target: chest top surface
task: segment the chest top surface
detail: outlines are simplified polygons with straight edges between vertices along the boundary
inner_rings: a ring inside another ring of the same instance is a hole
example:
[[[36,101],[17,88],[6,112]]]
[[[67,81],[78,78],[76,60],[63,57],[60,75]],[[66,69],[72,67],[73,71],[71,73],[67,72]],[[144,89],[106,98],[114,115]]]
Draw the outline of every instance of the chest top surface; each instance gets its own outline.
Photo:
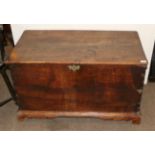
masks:
[[[32,30],[28,30],[30,31],[25,31],[15,47],[11,53],[6,63],[10,64],[17,63],[75,63],[79,64],[83,63],[88,64],[127,64],[146,65],[147,63],[139,37],[137,32],[118,31],[64,31]]]

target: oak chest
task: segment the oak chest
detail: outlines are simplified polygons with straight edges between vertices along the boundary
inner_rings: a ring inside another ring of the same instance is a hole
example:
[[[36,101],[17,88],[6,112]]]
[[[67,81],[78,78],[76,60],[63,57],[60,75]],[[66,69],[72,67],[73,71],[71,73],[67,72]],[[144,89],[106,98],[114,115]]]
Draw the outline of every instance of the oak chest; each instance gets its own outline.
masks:
[[[69,117],[95,117],[103,119],[120,120],[131,120],[135,123],[140,123],[140,118],[139,114],[140,108],[140,104],[143,86],[145,71],[147,63],[140,41],[138,34],[136,32],[94,31],[25,31],[6,62],[10,67],[13,80],[17,96],[17,100],[19,107],[19,118],[40,118]]]

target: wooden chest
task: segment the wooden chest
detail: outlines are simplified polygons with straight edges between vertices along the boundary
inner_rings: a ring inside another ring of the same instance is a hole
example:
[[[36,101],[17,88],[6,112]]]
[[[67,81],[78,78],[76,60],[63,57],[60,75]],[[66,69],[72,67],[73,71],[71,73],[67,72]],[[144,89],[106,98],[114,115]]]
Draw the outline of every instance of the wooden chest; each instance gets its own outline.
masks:
[[[17,101],[19,105],[19,118],[33,118],[40,118],[69,117],[95,117],[104,119],[119,120],[131,120],[135,123],[139,123],[140,119],[139,112],[140,108],[140,104],[143,87],[144,76],[147,63],[137,32],[93,31],[25,31],[6,62],[10,67],[15,88],[17,95]]]

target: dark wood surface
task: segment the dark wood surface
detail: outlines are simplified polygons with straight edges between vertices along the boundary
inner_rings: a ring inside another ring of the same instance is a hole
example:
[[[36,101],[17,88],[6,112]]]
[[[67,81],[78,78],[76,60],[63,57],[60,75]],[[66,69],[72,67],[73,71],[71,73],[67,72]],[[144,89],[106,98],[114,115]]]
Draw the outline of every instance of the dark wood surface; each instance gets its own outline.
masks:
[[[128,110],[126,107],[127,105],[130,111],[136,111],[136,107],[140,100],[141,94],[137,91],[143,88],[143,78],[145,69],[141,67],[119,65],[115,66],[108,65],[104,66],[96,65],[81,65],[80,71],[74,72],[68,69],[68,65],[64,65],[32,64],[21,64],[19,65],[12,66],[12,74],[16,88],[16,90],[19,96],[19,103],[22,103],[21,107],[28,110],[50,110],[83,111],[96,111],[94,110],[103,111],[118,111],[120,108],[120,111]]]
[[[136,32],[110,31],[39,31],[25,31],[10,56],[8,63],[50,63],[74,63],[103,64],[131,64],[146,65],[147,62],[140,42],[138,34]]]
[[[22,37],[6,62],[10,65],[11,72],[17,95],[17,101],[19,105],[20,115],[21,118],[26,117],[45,117],[68,116],[79,116],[97,117],[105,119],[133,120],[134,123],[139,122],[140,118],[137,114],[140,109],[140,104],[143,87],[144,78],[147,61],[144,55],[140,41],[136,32],[104,32],[92,31],[26,31]]]

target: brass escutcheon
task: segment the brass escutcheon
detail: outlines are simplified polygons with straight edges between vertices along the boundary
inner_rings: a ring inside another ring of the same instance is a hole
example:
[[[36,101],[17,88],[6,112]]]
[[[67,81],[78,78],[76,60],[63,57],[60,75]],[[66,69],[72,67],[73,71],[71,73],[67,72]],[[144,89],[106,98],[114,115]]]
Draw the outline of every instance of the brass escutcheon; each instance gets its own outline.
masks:
[[[74,72],[81,70],[80,69],[80,65],[70,65],[68,66],[69,70],[70,70]]]

